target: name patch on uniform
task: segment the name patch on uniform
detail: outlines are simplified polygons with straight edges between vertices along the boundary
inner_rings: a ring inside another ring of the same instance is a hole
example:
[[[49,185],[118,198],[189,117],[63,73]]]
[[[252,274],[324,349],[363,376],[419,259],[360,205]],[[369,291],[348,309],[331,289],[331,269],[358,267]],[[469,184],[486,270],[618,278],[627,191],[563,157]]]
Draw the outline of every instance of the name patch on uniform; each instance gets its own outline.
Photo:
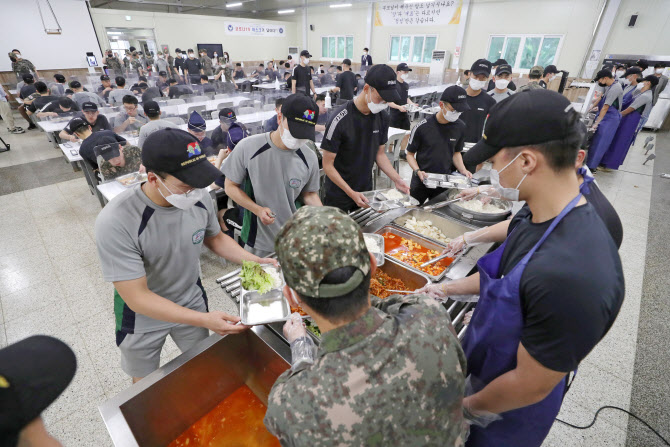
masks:
[[[295,178],[291,178],[289,182],[289,186],[293,189],[297,189],[301,186],[302,182],[301,179]]]
[[[203,228],[202,228],[193,233],[192,238],[192,242],[195,246],[196,245],[200,243],[204,240],[205,233],[205,229]]]

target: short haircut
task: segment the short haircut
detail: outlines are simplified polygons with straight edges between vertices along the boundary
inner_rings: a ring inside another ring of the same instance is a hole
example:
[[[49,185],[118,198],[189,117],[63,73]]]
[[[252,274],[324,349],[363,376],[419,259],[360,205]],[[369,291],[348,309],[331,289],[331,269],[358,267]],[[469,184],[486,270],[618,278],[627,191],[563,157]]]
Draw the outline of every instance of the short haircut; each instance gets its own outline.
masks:
[[[284,67],[288,69],[289,67],[290,69],[290,62],[289,64],[288,62],[284,64]]]
[[[48,90],[47,86],[44,82],[40,81],[39,81],[35,83],[35,85],[36,91],[39,93],[46,93]]]
[[[126,83],[126,82],[125,78],[121,76],[117,76],[115,79],[116,85],[119,87],[124,87]]]
[[[192,49],[188,49],[187,51],[188,53],[192,53],[195,51]]]
[[[534,72],[529,72],[529,79],[535,80],[537,79],[541,79],[542,77],[542,73],[537,72],[537,74],[534,74]]]
[[[209,79],[207,75],[201,75],[200,78],[202,80],[208,81]]]
[[[67,97],[63,97],[59,100],[58,104],[63,108],[69,109],[72,108],[73,102],[73,101],[71,98]]]
[[[284,98],[282,97],[275,99],[275,108],[277,108],[281,107],[284,101]]]
[[[123,104],[131,104],[138,105],[138,99],[133,95],[125,95],[122,100]]]
[[[146,82],[148,81],[146,76],[139,76],[139,81],[143,81]]]
[[[16,52],[20,53],[21,52],[17,49],[13,49],[12,52]]]
[[[326,97],[327,96],[323,93],[316,95],[316,102],[321,101],[325,101]]]
[[[177,82],[178,81],[174,78],[170,78],[168,81],[169,84],[176,84]]]
[[[368,48],[364,48],[364,51],[369,51],[369,49]]]
[[[654,68],[665,68],[665,64],[663,63],[656,63],[654,66]]]
[[[360,74],[356,74],[355,77],[357,78],[361,78],[361,75]]]
[[[237,67],[241,67],[241,63],[237,62],[239,63],[236,63],[236,65]]]
[[[469,75],[470,74],[470,70],[467,70],[467,68],[464,72],[465,75]]]
[[[290,55],[288,55],[287,58],[288,60],[292,60],[292,56]]]
[[[265,64],[261,63],[257,66],[262,67],[264,67],[264,65]]]
[[[586,127],[580,120],[581,115],[571,108],[566,118],[568,131],[566,136],[559,140],[554,140],[540,144],[524,146],[533,148],[541,153],[553,171],[558,172],[568,169],[574,169],[575,164],[578,151],[583,145],[587,136],[587,131]],[[518,153],[524,147],[510,147],[511,151]]]
[[[367,306],[369,297],[369,290],[371,278],[371,271],[369,271],[359,286],[349,293],[340,297],[326,298],[317,298],[299,295],[302,301],[319,315],[331,322],[336,322],[345,321],[357,315]],[[336,269],[325,276],[321,283],[324,284],[341,284],[347,281],[358,269],[352,266],[347,266]]]
[[[287,77],[287,76],[290,77],[291,75],[291,73],[287,71],[287,72],[284,73],[284,76]]]
[[[343,69],[342,66],[337,66],[336,69],[340,71],[344,70]]]
[[[145,82],[141,82],[137,85],[142,89],[147,89],[149,87],[147,83]]]

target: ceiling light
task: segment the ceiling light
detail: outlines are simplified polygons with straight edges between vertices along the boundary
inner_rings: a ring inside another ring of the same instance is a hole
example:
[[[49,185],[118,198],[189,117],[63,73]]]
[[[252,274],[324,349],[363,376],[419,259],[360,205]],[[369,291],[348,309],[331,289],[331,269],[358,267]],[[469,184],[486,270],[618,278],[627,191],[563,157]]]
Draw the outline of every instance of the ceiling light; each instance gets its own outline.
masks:
[[[226,4],[226,8],[230,8],[237,7],[242,5],[242,2],[238,2],[234,3],[230,3]]]
[[[110,35],[121,35],[125,33],[121,32],[116,32],[108,31],[107,34]]]
[[[332,4],[331,3],[330,8],[339,8],[350,7],[353,5],[350,3],[342,3],[338,4]]]
[[[288,14],[293,13],[296,11],[293,9],[287,9],[285,10],[278,10],[278,14]]]

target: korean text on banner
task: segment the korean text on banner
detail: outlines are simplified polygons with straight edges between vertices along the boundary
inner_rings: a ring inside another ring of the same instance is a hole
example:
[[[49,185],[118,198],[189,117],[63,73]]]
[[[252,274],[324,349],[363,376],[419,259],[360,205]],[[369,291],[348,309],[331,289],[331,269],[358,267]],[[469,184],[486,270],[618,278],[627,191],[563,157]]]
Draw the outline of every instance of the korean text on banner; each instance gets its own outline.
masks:
[[[459,24],[463,2],[463,0],[439,0],[431,1],[406,3],[402,1],[396,2],[377,2],[375,8],[375,26],[405,26],[428,25],[440,25]]]
[[[286,27],[283,25],[235,22],[224,22],[225,32],[227,35],[248,36],[271,37],[286,37]]]

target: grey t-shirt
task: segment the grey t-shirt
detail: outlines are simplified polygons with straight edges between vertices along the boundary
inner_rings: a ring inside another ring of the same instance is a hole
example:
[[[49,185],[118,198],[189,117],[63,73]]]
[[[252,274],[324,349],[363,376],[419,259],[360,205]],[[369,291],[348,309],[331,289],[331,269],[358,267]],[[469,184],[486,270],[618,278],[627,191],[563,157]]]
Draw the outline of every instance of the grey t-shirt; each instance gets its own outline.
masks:
[[[148,122],[148,118],[145,116],[141,110],[137,110],[139,111],[135,117],[136,121],[132,124],[130,124],[121,132],[126,132],[130,131],[139,130],[142,126]],[[123,110],[114,117],[114,122],[113,127],[115,128],[123,124],[123,122],[127,120],[130,116]]]
[[[620,83],[616,82],[610,86],[605,94],[605,104],[617,108],[620,112],[621,110],[623,95],[623,90]]]
[[[161,207],[152,202],[141,189],[141,185],[136,185],[122,193],[103,208],[96,220],[95,229],[97,247],[104,279],[109,282],[133,280],[146,276],[148,288],[158,295],[184,307],[203,312],[207,312],[207,298],[199,278],[199,260],[205,238],[215,236],[221,231],[212,201],[207,197],[187,211],[173,207]],[[175,326],[175,323],[160,321],[132,311],[116,293],[115,296],[116,329],[120,331],[130,333],[146,333]]]
[[[269,208],[276,215],[273,225],[265,225],[254,215],[248,211],[245,211],[242,236],[248,246],[273,253],[275,236],[283,225],[297,210],[296,201],[303,192],[319,192],[319,169],[317,156],[313,151],[304,147],[297,150],[283,150],[272,143],[269,132],[248,137],[242,140],[228,158],[222,168],[224,175],[233,182],[242,185],[242,189],[260,206]]]
[[[642,117],[648,117],[650,113],[652,108],[653,94],[651,90],[648,90],[643,93],[639,94],[635,96],[633,101],[629,107],[631,107],[636,110],[644,108],[641,112]]]
[[[118,104],[122,104],[123,97],[127,95],[135,96],[134,95],[130,90],[123,88],[125,89],[115,89],[110,92],[108,99],[110,105]]]
[[[162,129],[169,128],[175,128],[178,126],[168,120],[162,119],[157,120],[148,122],[140,128],[138,144],[139,147],[142,148],[144,143],[148,136],[157,131]]]
[[[107,105],[97,94],[90,92],[81,91],[83,92],[78,92],[73,94],[72,100],[76,102],[81,109],[83,103],[88,102],[92,102],[99,107],[106,107]]]
[[[502,93],[497,93],[494,89],[486,93],[494,99],[495,99],[496,103],[500,102],[505,99],[513,95],[514,91],[507,89],[506,91]]]

